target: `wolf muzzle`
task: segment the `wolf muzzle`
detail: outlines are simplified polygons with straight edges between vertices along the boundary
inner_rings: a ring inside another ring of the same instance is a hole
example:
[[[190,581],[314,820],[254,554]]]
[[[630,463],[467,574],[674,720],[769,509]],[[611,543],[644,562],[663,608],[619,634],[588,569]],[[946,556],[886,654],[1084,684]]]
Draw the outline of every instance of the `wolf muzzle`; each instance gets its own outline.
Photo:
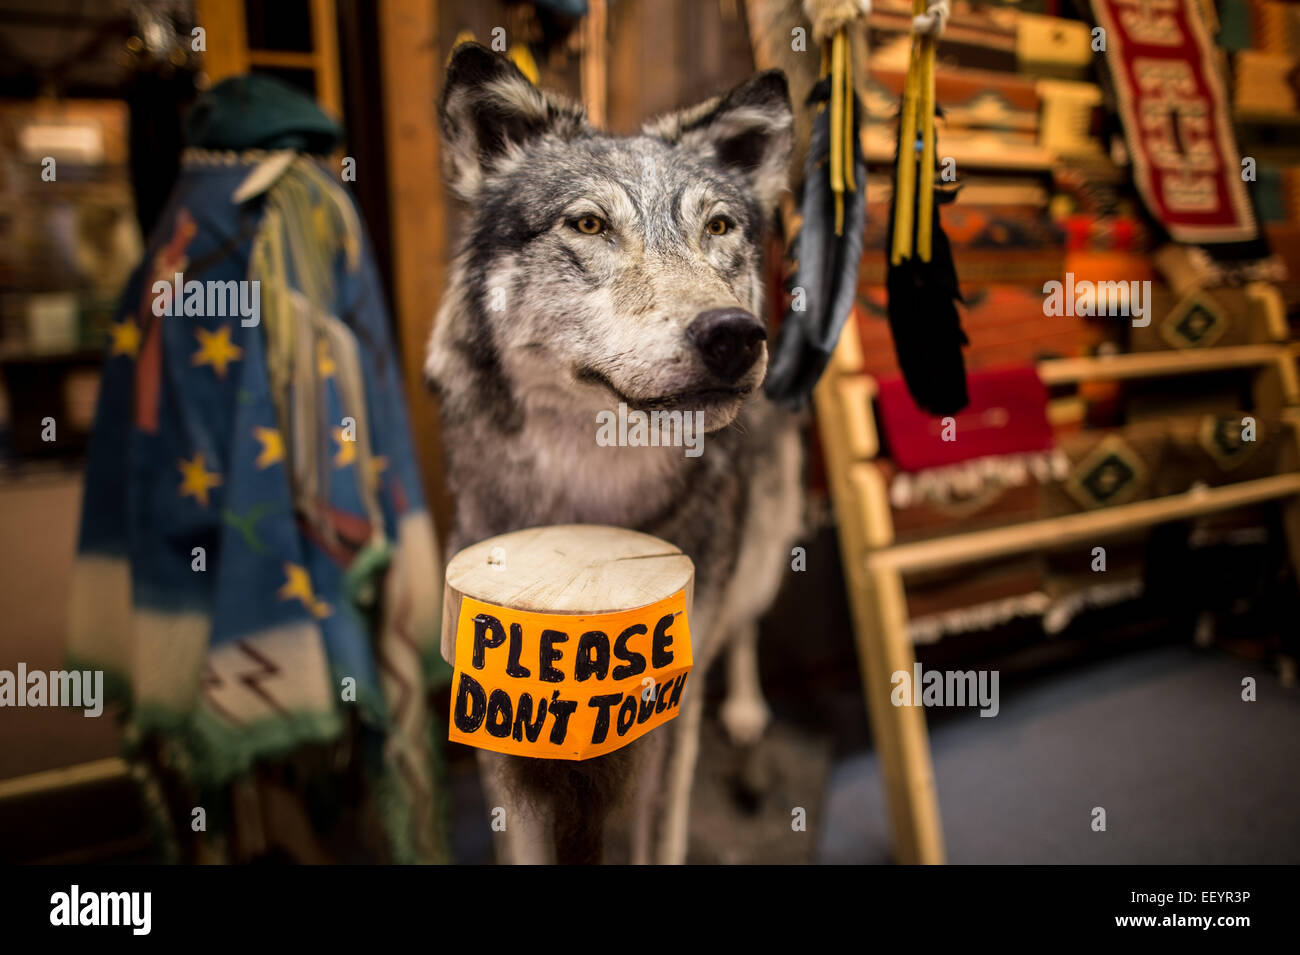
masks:
[[[686,327],[686,336],[696,348],[708,370],[725,383],[735,382],[751,368],[759,358],[766,335],[765,329],[750,312],[738,308],[720,308],[703,311]]]

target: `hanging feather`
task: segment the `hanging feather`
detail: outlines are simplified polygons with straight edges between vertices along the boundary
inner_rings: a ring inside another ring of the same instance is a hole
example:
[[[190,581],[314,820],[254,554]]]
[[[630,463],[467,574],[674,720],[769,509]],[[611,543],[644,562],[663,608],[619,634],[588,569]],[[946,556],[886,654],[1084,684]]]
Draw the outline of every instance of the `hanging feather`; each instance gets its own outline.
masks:
[[[908,390],[919,407],[936,416],[954,414],[969,403],[962,346],[968,344],[955,303],[962,299],[949,242],[941,228],[939,206],[955,199],[956,190],[936,190],[935,118],[937,114],[934,93],[935,35],[914,35],[900,113],[894,191],[890,212],[887,275],[888,316],[897,357]],[[914,12],[925,15],[925,0],[914,0]]]
[[[803,408],[828,362],[854,304],[865,223],[866,164],[860,147],[859,121],[863,109],[854,91],[851,49],[847,28],[840,28],[824,48],[822,76],[809,93],[807,105],[816,110],[805,164],[800,210],[800,228],[794,243],[796,266],[791,307],[784,317],[765,383],[765,392],[770,399],[795,409]]]

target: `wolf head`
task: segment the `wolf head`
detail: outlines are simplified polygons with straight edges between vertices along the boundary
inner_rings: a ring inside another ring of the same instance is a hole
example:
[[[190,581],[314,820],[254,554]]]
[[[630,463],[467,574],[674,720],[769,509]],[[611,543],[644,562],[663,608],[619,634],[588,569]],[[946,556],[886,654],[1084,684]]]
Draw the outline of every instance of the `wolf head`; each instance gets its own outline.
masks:
[[[445,391],[465,373],[478,378],[478,408],[508,419],[531,409],[586,413],[625,402],[634,409],[703,410],[709,431],[727,425],[763,379],[767,364],[766,333],[762,320],[761,235],[783,189],[793,137],[793,119],[783,74],[761,73],[727,94],[649,124],[635,137],[610,136],[589,126],[580,107],[534,87],[507,59],[473,43],[457,47],[449,67],[440,110],[448,181],[469,206],[457,266],[443,303],[427,367],[431,381]]]

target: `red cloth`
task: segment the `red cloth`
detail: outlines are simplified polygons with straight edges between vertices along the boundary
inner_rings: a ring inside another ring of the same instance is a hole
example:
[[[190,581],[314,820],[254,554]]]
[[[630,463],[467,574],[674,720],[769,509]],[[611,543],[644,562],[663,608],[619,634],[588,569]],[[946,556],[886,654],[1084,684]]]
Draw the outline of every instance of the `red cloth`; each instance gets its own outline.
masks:
[[[920,409],[911,398],[901,377],[880,380],[878,405],[883,432],[896,466],[909,471],[954,464],[983,456],[1031,453],[1049,450],[1054,446],[1053,432],[1047,417],[1048,393],[1033,367],[1018,366],[969,372],[968,381],[970,404],[955,416],[954,426],[947,430],[952,440],[944,440],[946,419],[933,417]]]
[[[1133,181],[1148,210],[1175,241],[1203,245],[1256,241],[1260,233],[1241,172],[1241,158],[1235,139],[1228,96],[1219,77],[1217,54],[1197,0],[1168,0],[1160,4],[1137,3],[1132,0],[1090,0],[1095,21],[1106,33],[1106,53],[1133,169]]]

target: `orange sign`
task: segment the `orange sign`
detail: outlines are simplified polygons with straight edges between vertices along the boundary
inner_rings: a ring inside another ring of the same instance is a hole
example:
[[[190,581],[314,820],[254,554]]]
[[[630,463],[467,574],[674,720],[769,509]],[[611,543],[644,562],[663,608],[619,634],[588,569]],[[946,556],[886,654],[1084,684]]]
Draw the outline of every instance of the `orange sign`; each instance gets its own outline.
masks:
[[[650,606],[615,613],[580,615],[522,612],[464,597],[458,618],[449,740],[501,753],[544,758],[581,760],[613,751],[676,717],[692,661],[684,590]]]

